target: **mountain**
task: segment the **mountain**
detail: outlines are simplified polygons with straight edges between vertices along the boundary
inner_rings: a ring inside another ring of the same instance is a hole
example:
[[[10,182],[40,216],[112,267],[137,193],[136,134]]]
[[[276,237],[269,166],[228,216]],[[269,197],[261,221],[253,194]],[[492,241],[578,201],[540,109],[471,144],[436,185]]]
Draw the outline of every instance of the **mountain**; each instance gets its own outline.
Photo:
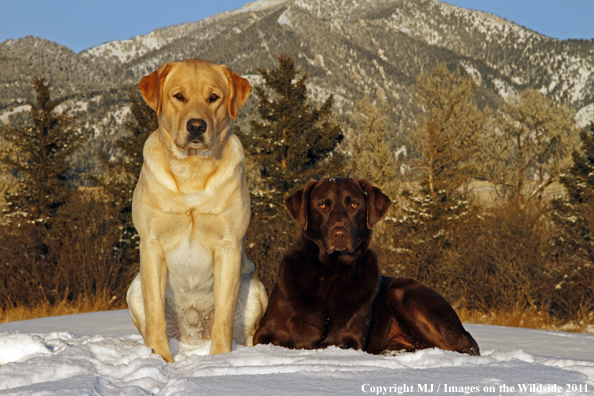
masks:
[[[257,68],[276,66],[279,53],[288,52],[295,58],[298,69],[307,74],[312,99],[321,101],[330,94],[334,95],[337,118],[346,130],[354,103],[367,95],[371,99],[380,98],[387,101],[394,146],[405,144],[414,118],[411,95],[418,74],[441,61],[452,67],[460,66],[480,84],[478,102],[495,108],[509,95],[528,87],[536,88],[558,102],[572,104],[582,126],[594,118],[594,40],[561,40],[552,39],[493,15],[456,7],[434,0],[260,0],[233,11],[219,14],[201,21],[163,28],[130,40],[110,42],[77,54],[53,42],[32,37],[0,43],[0,121],[19,123],[26,118],[24,103],[34,97],[29,82],[34,75],[44,76],[52,81],[53,95],[78,114],[84,128],[94,131],[93,138],[78,158],[80,169],[94,169],[94,156],[101,148],[112,149],[115,138],[125,133],[122,123],[128,112],[127,86],[136,86],[141,77],[151,72],[164,62],[196,57],[227,64],[255,84],[260,82]],[[256,99],[251,97],[237,122],[243,127],[255,115]]]

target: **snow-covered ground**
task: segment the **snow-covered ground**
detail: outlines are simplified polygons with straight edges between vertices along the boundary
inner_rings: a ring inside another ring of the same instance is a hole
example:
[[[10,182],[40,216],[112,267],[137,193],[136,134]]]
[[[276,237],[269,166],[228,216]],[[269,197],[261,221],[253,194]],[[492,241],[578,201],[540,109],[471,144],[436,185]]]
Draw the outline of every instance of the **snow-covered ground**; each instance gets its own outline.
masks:
[[[172,342],[176,363],[168,364],[145,347],[130,318],[127,310],[39,319],[0,325],[0,395],[258,395],[374,395],[431,394],[456,395],[501,395],[524,394],[551,395],[594,395],[594,335],[554,332],[479,325],[464,325],[480,344],[482,356],[474,357],[434,349],[410,353],[396,353],[390,356],[376,356],[357,351],[332,348],[311,351],[286,349],[272,346],[236,347],[231,354],[212,356],[208,355],[209,344],[193,348]]]

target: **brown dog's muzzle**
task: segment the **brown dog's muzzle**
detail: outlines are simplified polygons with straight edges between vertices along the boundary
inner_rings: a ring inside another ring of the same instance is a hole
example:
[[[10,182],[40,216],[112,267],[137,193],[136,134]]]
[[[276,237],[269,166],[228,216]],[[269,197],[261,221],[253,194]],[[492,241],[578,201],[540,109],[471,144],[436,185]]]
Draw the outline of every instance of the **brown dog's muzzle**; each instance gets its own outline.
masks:
[[[356,232],[348,222],[338,221],[329,228],[326,239],[327,251],[329,255],[335,252],[339,252],[352,253],[356,248],[356,242],[354,239]]]

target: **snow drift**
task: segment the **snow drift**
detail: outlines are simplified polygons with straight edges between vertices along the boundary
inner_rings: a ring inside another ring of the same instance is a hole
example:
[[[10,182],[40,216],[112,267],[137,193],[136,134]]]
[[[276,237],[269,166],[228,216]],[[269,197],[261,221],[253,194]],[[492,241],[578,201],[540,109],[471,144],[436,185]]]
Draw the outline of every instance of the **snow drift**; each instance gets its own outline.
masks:
[[[144,395],[227,394],[256,395],[281,394],[305,395],[346,394],[433,394],[456,395],[543,394],[594,395],[594,336],[590,335],[509,328],[495,326],[465,325],[481,346],[482,356],[475,357],[434,349],[425,350],[414,353],[394,353],[388,356],[375,356],[358,351],[329,348],[325,350],[291,350],[273,346],[235,347],[231,354],[208,356],[209,343],[194,347],[172,342],[176,363],[168,364],[144,345],[132,324],[127,310],[41,319],[0,325],[0,395]]]

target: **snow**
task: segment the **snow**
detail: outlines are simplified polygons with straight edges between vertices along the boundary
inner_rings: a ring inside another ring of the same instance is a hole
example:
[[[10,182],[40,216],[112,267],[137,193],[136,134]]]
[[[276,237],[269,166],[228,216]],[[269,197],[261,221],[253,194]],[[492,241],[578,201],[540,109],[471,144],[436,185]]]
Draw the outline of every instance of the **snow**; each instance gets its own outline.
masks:
[[[25,111],[30,111],[31,107],[31,106],[27,104],[25,105],[21,105],[9,110],[5,112],[0,115],[0,123],[8,124],[10,116]]]
[[[117,109],[113,116],[118,124],[123,124],[129,114],[131,114],[131,111],[129,106],[124,106],[124,107]]]
[[[60,113],[68,109],[72,110],[73,112],[88,111],[88,102],[82,101],[78,101],[76,102],[62,103],[55,107],[55,113]],[[28,112],[31,110],[31,106],[28,104],[20,105],[4,112],[0,116],[0,124],[8,124],[11,116],[23,112]],[[95,98],[91,100],[96,100]]]
[[[208,356],[209,342],[193,347],[172,341],[175,363],[167,364],[144,345],[131,320],[127,310],[47,318],[0,324],[0,395],[171,395],[216,394],[267,395],[284,394],[299,395],[376,394],[435,393],[454,395],[482,394],[489,395],[518,394],[521,386],[526,386],[526,394],[592,395],[594,391],[594,335],[544,331],[481,325],[464,325],[480,344],[482,356],[475,357],[434,349],[380,356],[332,347],[324,350],[292,350],[270,346],[243,347],[234,345],[233,353]]]
[[[575,117],[578,127],[583,128],[588,126],[592,123],[594,123],[594,103],[590,103],[589,105],[583,107],[575,113]]]
[[[253,2],[244,5],[238,12],[255,11],[262,11],[272,7],[286,3],[289,0],[261,0]]]
[[[512,99],[519,96],[516,90],[511,86],[506,83],[502,80],[498,79],[493,79],[493,83],[500,96],[507,102]]]
[[[118,40],[110,42],[88,49],[82,53],[84,56],[105,57],[109,57],[109,56],[117,58],[120,62],[124,63],[137,58],[145,54],[150,51],[159,49],[169,41],[165,39],[158,37],[158,30],[143,36],[138,36],[128,40]]]
[[[480,86],[482,82],[482,78],[480,72],[469,62],[465,61],[461,61],[460,63],[461,65],[465,70],[467,74],[471,77],[473,81],[476,85]]]
[[[278,18],[277,23],[282,26],[283,25],[287,26],[292,27],[291,22],[288,16],[286,11]]]

